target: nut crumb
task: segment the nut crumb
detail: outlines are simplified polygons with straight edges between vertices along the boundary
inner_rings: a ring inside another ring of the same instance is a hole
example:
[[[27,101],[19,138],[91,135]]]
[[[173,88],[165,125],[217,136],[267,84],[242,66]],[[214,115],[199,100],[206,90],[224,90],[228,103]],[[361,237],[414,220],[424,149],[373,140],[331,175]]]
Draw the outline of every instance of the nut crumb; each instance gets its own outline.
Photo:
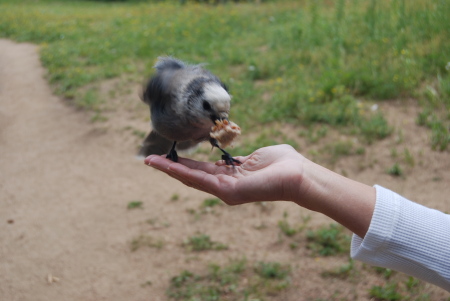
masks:
[[[221,147],[224,148],[230,145],[237,136],[241,134],[241,130],[239,126],[235,123],[225,119],[221,121],[217,120],[215,121],[216,125],[211,128],[211,130],[210,137],[216,139]]]

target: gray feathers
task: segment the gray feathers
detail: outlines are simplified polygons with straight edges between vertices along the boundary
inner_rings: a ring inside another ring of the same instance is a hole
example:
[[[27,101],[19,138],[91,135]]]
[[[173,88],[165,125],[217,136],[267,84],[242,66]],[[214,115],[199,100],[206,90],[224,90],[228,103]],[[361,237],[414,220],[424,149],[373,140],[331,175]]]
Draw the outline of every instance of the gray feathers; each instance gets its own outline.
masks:
[[[154,67],[156,69],[159,71],[168,70],[172,69],[173,70],[184,68],[186,65],[185,63],[177,59],[170,57],[159,57]]]
[[[190,148],[202,141],[209,140],[209,134],[215,120],[228,117],[231,97],[228,93],[225,85],[214,75],[199,65],[190,65],[172,57],[160,57],[155,65],[156,73],[149,81],[144,91],[143,101],[150,106],[151,120],[153,129],[144,142],[139,154],[145,156],[152,154],[163,154],[168,152],[175,141],[179,150]]]
[[[163,155],[168,153],[170,149],[174,142],[163,137],[156,132],[152,130],[143,142],[140,150],[138,155],[146,157],[151,154]],[[185,141],[177,144],[177,148],[182,150],[189,149],[195,147],[196,143],[192,141]]]

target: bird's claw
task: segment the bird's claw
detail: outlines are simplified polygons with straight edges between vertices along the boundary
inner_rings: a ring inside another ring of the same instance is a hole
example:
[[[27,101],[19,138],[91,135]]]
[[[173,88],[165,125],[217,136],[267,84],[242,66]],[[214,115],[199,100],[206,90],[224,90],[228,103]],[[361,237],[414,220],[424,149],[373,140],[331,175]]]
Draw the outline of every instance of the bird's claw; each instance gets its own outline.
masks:
[[[243,163],[238,160],[233,158],[230,154],[220,147],[216,139],[211,139],[210,142],[211,143],[213,147],[217,147],[223,154],[221,157],[224,162],[225,160],[225,164],[229,166],[234,166],[237,164],[239,165]]]
[[[176,151],[174,150],[176,149],[172,149],[166,156],[166,158],[174,162],[178,162],[178,155]]]
[[[240,164],[242,164],[239,160],[235,159],[228,153],[222,155],[222,160],[224,160],[226,165],[236,166],[235,165],[235,163]]]

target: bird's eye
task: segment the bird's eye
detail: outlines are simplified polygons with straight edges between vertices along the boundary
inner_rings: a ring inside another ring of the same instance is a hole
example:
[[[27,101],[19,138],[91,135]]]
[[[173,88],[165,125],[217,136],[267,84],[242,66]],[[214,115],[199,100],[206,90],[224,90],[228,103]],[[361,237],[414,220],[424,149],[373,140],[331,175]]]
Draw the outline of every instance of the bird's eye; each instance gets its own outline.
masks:
[[[208,103],[210,102],[205,101],[204,100],[203,105],[204,110],[210,111],[212,109],[210,104]]]

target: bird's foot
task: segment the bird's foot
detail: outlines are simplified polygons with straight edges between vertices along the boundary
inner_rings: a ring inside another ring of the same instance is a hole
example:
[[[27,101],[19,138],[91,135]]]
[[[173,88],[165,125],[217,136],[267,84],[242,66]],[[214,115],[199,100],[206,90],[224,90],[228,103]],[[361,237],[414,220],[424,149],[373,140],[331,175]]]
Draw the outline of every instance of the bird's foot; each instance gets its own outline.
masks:
[[[235,164],[243,164],[240,161],[234,158],[227,152],[223,150],[222,160],[224,160],[227,166],[228,165],[235,166]]]
[[[215,139],[211,139],[210,142],[213,147],[216,147],[224,154],[220,157],[225,161],[226,165],[236,166],[234,165],[238,164],[242,164],[243,163],[238,160],[233,158],[230,154],[220,147],[217,140]]]
[[[172,151],[174,152],[169,152],[166,156],[166,158],[174,162],[178,162],[178,156],[176,151]]]
[[[174,162],[178,162],[178,155],[175,149],[176,142],[175,141],[171,149],[167,155],[166,154],[166,158]]]

